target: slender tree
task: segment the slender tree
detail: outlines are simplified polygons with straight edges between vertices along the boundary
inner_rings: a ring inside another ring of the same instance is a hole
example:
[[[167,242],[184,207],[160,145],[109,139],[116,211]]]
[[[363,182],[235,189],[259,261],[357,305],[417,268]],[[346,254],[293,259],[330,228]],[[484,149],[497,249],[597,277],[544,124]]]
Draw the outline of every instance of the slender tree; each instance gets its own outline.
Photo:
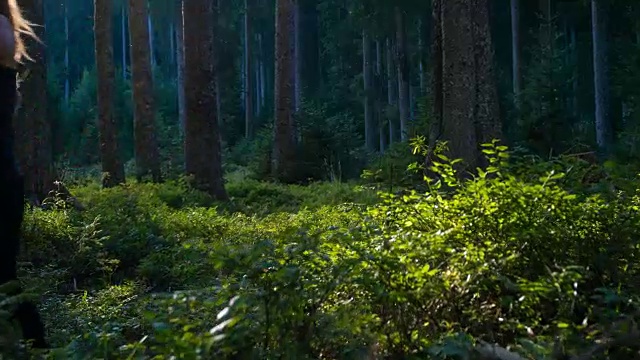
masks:
[[[405,19],[406,15],[401,7],[396,4],[395,11],[396,35],[396,59],[398,82],[398,104],[400,120],[400,136],[402,141],[408,140],[408,129],[407,125],[410,115],[410,93],[409,70],[409,65],[407,44]]]
[[[132,43],[136,44],[131,50],[132,79],[134,114],[135,158],[136,168],[136,175],[139,181],[149,174],[154,182],[161,182],[160,158],[156,134],[152,68],[150,50],[149,28],[145,22],[148,17],[147,0],[129,0],[129,26]]]
[[[511,31],[512,61],[512,83],[514,102],[516,109],[518,109],[520,103],[521,81],[520,47],[520,0],[510,0]]]
[[[292,37],[294,26],[295,0],[276,0],[276,22],[275,45],[275,125],[274,129],[275,133],[273,168],[274,177],[283,182],[293,182],[296,178],[295,170],[296,152],[296,133],[293,115],[294,111],[294,45]]]
[[[396,112],[391,110],[396,106],[397,102],[397,74],[394,70],[394,56],[393,41],[391,38],[387,38],[385,43],[387,84],[387,104],[388,106],[387,117],[389,137],[388,141],[390,145],[396,141],[397,135]]]
[[[183,9],[183,0],[175,0],[176,9],[175,10],[176,34],[176,66],[177,64],[176,74],[178,105],[178,118],[181,130],[184,134],[185,118],[185,98],[184,75],[185,70],[184,53],[184,32]]]
[[[185,72],[184,86],[185,90],[185,161],[186,173],[194,177],[195,185],[219,200],[227,201],[228,197],[224,186],[221,157],[221,147],[218,124],[216,88],[215,63],[216,28],[215,23],[217,7],[212,1],[192,0],[183,0],[183,5]]]
[[[19,162],[24,176],[25,186],[25,194],[37,203],[42,201],[53,187],[54,176],[52,150],[53,152],[52,133],[52,127],[47,112],[47,72],[45,47],[42,43],[29,37],[26,44],[33,61],[28,63],[28,75],[21,85],[20,89],[24,97],[30,99],[30,105],[23,107],[16,118],[15,125],[16,132],[19,137],[17,142]],[[43,0],[26,0],[21,3],[28,19],[37,24],[44,24],[44,15]],[[34,28],[39,38],[44,38],[44,27],[38,26]]]
[[[251,13],[251,0],[244,0],[244,62],[245,74],[244,78],[245,106],[245,137],[250,139],[253,135],[253,125],[254,103],[253,89],[254,79],[252,56],[252,48],[251,44],[252,40]]]
[[[608,1],[604,0],[591,0],[592,26],[593,58],[594,68],[593,72],[595,95],[595,119],[596,137],[597,145],[606,153],[609,149],[612,139],[612,128],[609,116],[610,98],[608,47],[608,16],[609,8]]]
[[[125,182],[124,166],[119,154],[117,127],[113,114],[113,97],[115,73],[113,59],[112,12],[113,4],[112,0],[94,0],[94,22],[96,67],[98,76],[97,87],[98,118],[100,135],[100,149],[104,187],[112,187]]]

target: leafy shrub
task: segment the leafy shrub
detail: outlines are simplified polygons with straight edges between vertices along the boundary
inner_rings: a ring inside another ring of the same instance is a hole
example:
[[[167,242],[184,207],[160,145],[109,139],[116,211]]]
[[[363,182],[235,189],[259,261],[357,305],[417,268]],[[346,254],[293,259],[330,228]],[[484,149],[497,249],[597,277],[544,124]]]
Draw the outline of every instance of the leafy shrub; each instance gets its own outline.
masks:
[[[408,189],[400,194],[381,192],[378,199],[347,184],[313,184],[307,187],[270,184],[245,179],[227,184],[234,204],[217,208],[206,196],[177,181],[160,185],[136,184],[102,191],[92,184],[73,190],[88,207],[81,214],[73,210],[33,211],[27,218],[27,259],[44,268],[58,268],[103,281],[80,282],[70,295],[38,285],[46,295],[43,307],[53,338],[68,358],[285,358],[485,358],[493,342],[529,358],[541,359],[577,355],[596,347],[605,358],[629,358],[639,343],[622,332],[636,332],[639,270],[637,263],[640,216],[640,193],[613,192],[583,187],[580,172],[566,160],[523,166],[523,158],[511,158],[507,148],[492,143],[483,148],[491,165],[470,179],[460,180],[450,160],[438,152],[421,191]],[[603,349],[602,338],[611,338],[615,348]],[[111,276],[103,268],[104,261],[117,267]],[[34,284],[37,270],[26,273]]]

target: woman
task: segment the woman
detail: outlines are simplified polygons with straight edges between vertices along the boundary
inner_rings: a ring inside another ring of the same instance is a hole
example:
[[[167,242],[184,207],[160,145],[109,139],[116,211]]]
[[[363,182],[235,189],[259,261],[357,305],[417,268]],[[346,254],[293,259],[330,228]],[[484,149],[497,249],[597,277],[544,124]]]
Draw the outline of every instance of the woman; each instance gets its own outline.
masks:
[[[24,19],[15,0],[0,0],[0,202],[4,207],[4,215],[0,217],[0,285],[17,279],[17,259],[19,248],[20,234],[24,213],[24,191],[22,178],[18,170],[13,149],[13,135],[12,120],[19,96],[17,89],[17,66],[25,59],[29,59],[21,35],[36,37],[29,22]],[[33,341],[33,346],[39,348],[48,347],[44,338],[44,329],[36,307],[32,303],[26,302],[18,305],[14,317],[21,326],[24,339]]]

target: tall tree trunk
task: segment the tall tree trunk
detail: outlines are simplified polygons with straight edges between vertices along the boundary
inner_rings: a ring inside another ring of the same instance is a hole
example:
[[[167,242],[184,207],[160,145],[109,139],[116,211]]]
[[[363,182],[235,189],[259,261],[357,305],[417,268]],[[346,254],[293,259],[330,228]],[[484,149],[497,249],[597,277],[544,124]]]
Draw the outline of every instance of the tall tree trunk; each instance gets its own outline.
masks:
[[[265,63],[264,65],[265,59],[263,41],[263,37],[261,33],[258,36],[258,44],[260,56],[259,63],[259,81],[260,87],[259,85],[260,90],[259,95],[259,107],[261,110],[261,114],[264,108],[266,103],[265,99],[266,93]]]
[[[396,56],[398,79],[398,104],[400,120],[400,131],[401,141],[407,141],[408,137],[408,129],[407,125],[410,115],[410,96],[409,69],[405,23],[405,15],[402,9],[398,5],[395,9],[396,35]]]
[[[18,158],[24,177],[25,195],[36,203],[40,203],[53,188],[54,177],[53,158],[52,126],[47,115],[47,79],[45,47],[41,43],[29,38],[26,45],[34,62],[28,64],[29,75],[22,83],[20,88],[25,97],[30,99],[30,106],[23,106],[16,120],[16,133],[27,135],[17,139],[18,149]],[[44,15],[43,0],[26,0],[21,3],[28,19],[37,24],[44,24]],[[44,38],[44,27],[35,27],[36,33],[40,38]]]
[[[595,119],[596,137],[597,145],[607,154],[612,140],[612,127],[610,119],[610,94],[609,71],[608,48],[608,16],[609,8],[608,1],[600,0],[591,0],[592,20],[593,61],[594,65],[595,109]]]
[[[185,98],[184,75],[185,71],[184,52],[184,32],[183,9],[183,0],[175,0],[177,8],[176,11],[176,46],[177,78],[178,114],[180,129],[184,135],[185,127]]]
[[[432,7],[432,24],[431,49],[432,70],[431,83],[431,120],[429,124],[429,146],[433,147],[442,135],[443,115],[443,76],[444,72],[443,65],[443,51],[442,44],[443,40],[442,13],[442,0],[433,0]]]
[[[374,99],[375,117],[376,115],[375,123],[378,124],[378,134],[379,150],[381,153],[385,151],[386,141],[386,127],[385,129],[386,122],[382,112],[383,111],[384,93],[384,76],[382,68],[383,60],[382,45],[380,40],[376,38],[375,45],[376,54],[375,65],[375,94]]]
[[[64,65],[64,99],[65,111],[68,110],[70,98],[71,87],[70,82],[70,62],[69,53],[70,49],[69,16],[69,0],[65,0],[64,5],[64,30],[65,42]]]
[[[443,76],[443,134],[448,143],[452,158],[463,160],[468,168],[473,169],[477,166],[479,154],[477,150],[478,140],[474,125],[475,97],[475,86],[476,80],[474,56],[473,21],[469,1],[459,0],[443,0],[442,7],[442,24]]]
[[[521,76],[520,51],[520,0],[511,0],[511,23],[512,67],[512,84],[515,109],[520,109]]]
[[[121,38],[121,65],[122,79],[126,81],[127,75],[127,66],[128,62],[127,57],[128,42],[129,38],[129,33],[127,27],[127,13],[126,9],[128,5],[123,1],[122,5],[121,16],[120,32]]]
[[[292,36],[294,29],[295,0],[276,0],[276,22],[275,45],[275,118],[274,157],[273,172],[276,179],[285,182],[293,182],[296,178],[295,170],[296,138],[295,124],[293,116],[294,106],[294,60]]]
[[[302,54],[302,9],[301,0],[295,0],[294,27],[294,108],[296,113],[299,113],[301,107],[302,97],[302,63],[303,59]]]
[[[218,127],[218,136],[221,145],[222,143],[222,137],[223,115],[222,107],[221,84],[222,79],[221,72],[221,68],[219,62],[219,56],[214,56],[215,58],[214,66],[215,82],[216,104],[216,108]],[[220,0],[215,0],[214,15],[214,28],[215,34],[219,34],[219,18]],[[222,44],[217,35],[214,40],[214,49],[219,52],[222,47]]]
[[[245,13],[244,16],[244,57],[245,79],[244,89],[245,93],[245,137],[249,139],[253,137],[253,113],[254,109],[253,98],[253,70],[251,58],[251,32],[252,34],[250,7],[250,0],[244,0]]]
[[[253,63],[253,115],[256,117],[260,117],[260,62],[257,56],[254,57],[255,61]]]
[[[451,158],[463,159],[463,169],[472,170],[483,162],[478,142],[485,143],[502,136],[499,118],[497,91],[493,69],[493,55],[487,0],[438,0],[434,7],[434,19],[442,23],[435,28],[441,27],[441,32],[435,37],[434,48],[441,48],[442,64],[435,63],[434,84],[441,86],[437,91],[442,91],[442,104],[434,104],[434,114],[442,109],[441,125],[437,126],[442,129],[441,138],[447,141]],[[439,79],[437,71],[443,71]]]
[[[138,181],[142,181],[149,174],[154,182],[161,182],[161,175],[160,158],[156,134],[152,68],[150,50],[149,28],[144,20],[148,15],[147,0],[128,0],[129,6],[129,26],[132,42],[137,45],[131,48],[132,80],[134,115],[134,128],[136,175]]]
[[[98,118],[100,134],[100,149],[103,177],[102,181],[103,187],[112,187],[125,182],[124,166],[119,154],[118,133],[117,125],[113,113],[114,71],[112,27],[111,23],[113,2],[109,0],[95,0],[94,24],[97,77],[97,96]]]
[[[543,72],[546,77],[544,84],[544,97],[539,101],[540,111],[545,117],[549,118],[548,114],[552,106],[552,98],[556,96],[553,93],[553,65],[552,61],[554,48],[552,33],[552,23],[551,0],[539,0],[539,7],[541,19],[540,32],[540,43],[543,54]]]
[[[221,147],[216,99],[215,52],[217,26],[215,24],[217,8],[212,2],[197,0],[183,0],[184,30],[185,76],[184,82],[185,92],[185,163],[186,173],[194,177],[195,185],[215,198],[223,201],[228,199],[223,180],[221,153]]]
[[[389,145],[396,141],[396,132],[397,126],[395,120],[395,112],[390,111],[397,103],[397,99],[396,92],[398,88],[397,85],[397,74],[394,70],[394,64],[393,57],[394,51],[392,41],[392,39],[388,38],[386,40],[386,61],[387,83],[387,93],[388,97],[387,102],[388,106],[387,119],[389,127]]]
[[[154,30],[152,17],[149,11],[147,11],[146,22],[148,37],[148,44],[149,48],[150,60],[152,70],[156,68],[157,65],[155,53],[155,47]],[[131,28],[130,30],[130,36],[131,34]]]
[[[375,128],[373,118],[373,94],[372,71],[372,63],[371,65],[372,56],[371,41],[367,30],[363,28],[362,35],[362,51],[363,57],[362,61],[363,71],[364,99],[363,98],[364,110],[365,145],[365,146],[368,151],[375,151]]]
[[[489,4],[489,0],[475,0],[472,10],[474,25],[473,37],[475,42],[474,56],[475,60],[476,92],[476,107],[474,113],[477,137],[481,144],[489,143],[495,139],[501,140],[503,136],[502,131],[502,124],[500,120],[499,101],[496,77],[494,69],[494,52],[490,25]],[[484,159],[481,154],[481,164]]]

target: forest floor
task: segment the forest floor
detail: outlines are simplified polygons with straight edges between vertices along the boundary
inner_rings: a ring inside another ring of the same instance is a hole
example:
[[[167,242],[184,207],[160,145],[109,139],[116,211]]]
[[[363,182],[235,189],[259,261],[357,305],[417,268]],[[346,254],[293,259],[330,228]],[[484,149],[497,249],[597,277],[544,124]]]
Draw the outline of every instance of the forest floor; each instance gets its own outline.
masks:
[[[27,212],[21,276],[27,288],[39,295],[49,337],[60,357],[73,359],[200,358],[361,359],[458,358],[481,353],[480,341],[500,344],[527,358],[551,358],[559,352],[576,356],[592,350],[613,358],[633,358],[639,349],[636,325],[640,292],[640,198],[635,192],[640,182],[626,178],[627,191],[609,191],[610,186],[584,187],[573,165],[565,177],[559,164],[527,165],[526,172],[517,166],[461,183],[441,172],[448,191],[434,183],[428,190],[392,195],[356,184],[320,183],[303,186],[288,186],[237,178],[226,184],[232,202],[221,205],[177,180],[160,184],[135,184],[103,190],[94,181],[70,189],[85,207],[84,211],[60,206],[53,210],[33,209]],[[601,338],[617,340],[607,352]]]

